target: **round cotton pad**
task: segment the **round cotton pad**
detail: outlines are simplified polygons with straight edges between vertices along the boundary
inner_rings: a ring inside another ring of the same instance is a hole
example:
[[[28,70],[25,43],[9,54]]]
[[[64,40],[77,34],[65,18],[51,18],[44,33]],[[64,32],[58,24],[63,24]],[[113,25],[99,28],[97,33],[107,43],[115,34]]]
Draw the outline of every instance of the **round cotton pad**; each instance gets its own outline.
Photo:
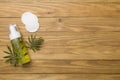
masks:
[[[37,16],[34,14],[30,12],[25,12],[24,14],[23,12],[21,19],[22,21],[25,25],[26,30],[30,32],[35,32],[39,29],[39,25]]]
[[[36,32],[39,28],[39,23],[35,23],[33,24],[28,25],[30,24],[26,25],[25,26],[26,30],[30,32]]]

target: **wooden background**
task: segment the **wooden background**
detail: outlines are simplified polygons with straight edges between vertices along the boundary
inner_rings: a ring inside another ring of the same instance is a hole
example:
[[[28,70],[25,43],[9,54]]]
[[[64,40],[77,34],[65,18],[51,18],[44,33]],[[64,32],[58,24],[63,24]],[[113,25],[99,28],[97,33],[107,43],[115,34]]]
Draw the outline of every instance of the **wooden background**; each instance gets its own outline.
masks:
[[[120,0],[0,0],[0,80],[120,80]],[[37,32],[33,34],[37,34],[38,38],[39,36],[44,38],[45,40],[44,44],[41,50],[35,53],[31,51],[29,51],[30,54],[32,59],[32,63],[29,65],[25,67],[13,67],[10,65],[4,62],[3,56],[5,56],[5,55],[2,50],[6,50],[6,45],[10,45],[10,41],[8,37],[9,32],[8,31],[8,25],[12,23],[17,23],[22,33],[25,40],[29,36],[34,33],[30,33],[25,30],[24,26],[21,21],[21,14],[27,11],[29,11],[34,13],[35,14],[39,17],[39,21],[41,26],[38,32]]]

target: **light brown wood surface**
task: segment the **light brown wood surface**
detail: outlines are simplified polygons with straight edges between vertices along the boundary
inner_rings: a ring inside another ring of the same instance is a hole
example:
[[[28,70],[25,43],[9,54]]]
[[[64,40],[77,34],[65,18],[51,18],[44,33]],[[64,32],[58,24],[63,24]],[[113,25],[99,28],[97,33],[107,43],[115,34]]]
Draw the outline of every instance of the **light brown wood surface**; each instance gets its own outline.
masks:
[[[82,3],[78,1],[79,2],[60,2],[62,3],[58,2],[54,3],[50,2],[46,2],[30,3],[0,3],[0,7],[1,9],[0,13],[0,17],[11,17],[15,18],[16,17],[20,17],[22,13],[26,11],[30,11],[34,13],[40,17],[45,17],[43,18],[48,17],[111,17],[115,16],[113,17],[118,17],[120,16],[119,12],[120,8],[120,3],[116,3],[110,2],[112,3],[108,2],[110,3],[103,2],[105,3],[99,2],[100,3],[96,2],[97,3],[93,2],[89,3],[85,2],[87,3]],[[113,14],[110,14],[111,13]]]
[[[120,76],[120,75],[116,74],[117,75],[113,74],[1,74],[2,77],[0,77],[1,80],[5,79],[3,80],[8,80],[9,77],[9,80],[14,80],[12,79],[19,80],[119,80]]]
[[[0,80],[120,80],[120,0],[0,0],[0,65],[1,63],[0,70]],[[9,32],[8,27],[10,23],[15,23],[18,25],[21,32],[25,41],[26,40],[28,39],[26,38],[32,34],[36,34],[38,37],[42,37],[46,40],[45,41],[40,51],[38,51],[35,53],[29,49],[29,53],[31,57],[32,61],[32,63],[23,67],[14,67],[7,63],[6,64],[3,58],[6,54],[2,52],[6,49],[6,45],[11,45],[10,43],[9,36],[8,38]],[[40,28],[38,32],[34,33],[30,33],[26,31],[24,26],[21,21],[21,17],[22,13],[28,11],[32,12],[38,16],[39,18]]]

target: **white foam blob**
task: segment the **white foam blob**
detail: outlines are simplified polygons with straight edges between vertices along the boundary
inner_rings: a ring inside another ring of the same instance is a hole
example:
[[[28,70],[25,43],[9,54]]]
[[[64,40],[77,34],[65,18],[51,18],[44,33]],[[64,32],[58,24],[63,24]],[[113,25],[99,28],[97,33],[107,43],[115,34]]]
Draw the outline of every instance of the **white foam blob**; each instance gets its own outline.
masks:
[[[39,29],[39,25],[37,16],[34,14],[30,12],[25,12],[24,14],[23,12],[21,19],[23,23],[24,25],[25,23],[25,27],[27,31],[31,32],[35,32]]]

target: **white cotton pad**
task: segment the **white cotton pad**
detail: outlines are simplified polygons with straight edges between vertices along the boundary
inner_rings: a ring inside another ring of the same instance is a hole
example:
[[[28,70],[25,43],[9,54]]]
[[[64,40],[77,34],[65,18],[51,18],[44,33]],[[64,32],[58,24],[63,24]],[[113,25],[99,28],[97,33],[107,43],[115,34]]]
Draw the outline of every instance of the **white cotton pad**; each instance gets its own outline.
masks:
[[[26,30],[30,32],[36,32],[39,28],[39,23],[35,23],[33,24],[28,25],[30,24],[26,25],[25,26]]]
[[[39,25],[37,16],[34,14],[30,12],[25,12],[24,14],[23,12],[21,19],[23,23],[24,24],[27,31],[31,32],[35,32],[39,29]]]

